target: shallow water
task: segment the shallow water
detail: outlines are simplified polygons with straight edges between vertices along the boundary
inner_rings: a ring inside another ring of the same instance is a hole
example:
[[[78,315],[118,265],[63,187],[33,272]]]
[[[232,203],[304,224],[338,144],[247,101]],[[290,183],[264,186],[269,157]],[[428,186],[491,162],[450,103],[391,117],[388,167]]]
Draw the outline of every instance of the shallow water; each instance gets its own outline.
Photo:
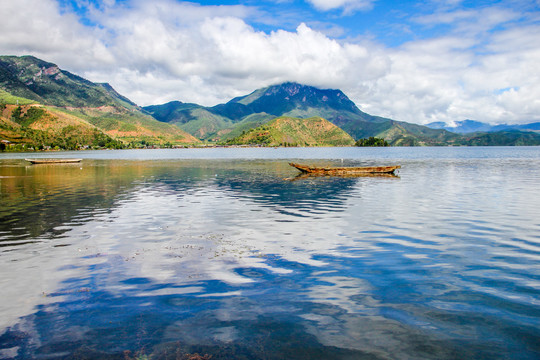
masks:
[[[43,154],[0,154],[0,358],[117,358],[188,359],[194,352],[215,359],[463,359],[537,359],[540,352],[540,147],[517,148],[263,149],[199,149],[54,153],[48,157],[83,157],[81,164],[30,165],[22,159]],[[375,165],[400,164],[399,177],[319,177],[295,178],[297,171],[288,165],[289,160],[314,164]]]

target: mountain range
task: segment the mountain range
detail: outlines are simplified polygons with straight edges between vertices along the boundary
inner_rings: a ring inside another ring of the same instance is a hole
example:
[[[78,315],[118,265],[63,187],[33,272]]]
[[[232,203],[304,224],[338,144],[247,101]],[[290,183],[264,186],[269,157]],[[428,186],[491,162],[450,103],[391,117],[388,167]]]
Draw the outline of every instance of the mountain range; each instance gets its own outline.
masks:
[[[306,119],[311,118],[324,118],[344,130],[356,140],[371,137],[383,138],[393,146],[452,145],[540,145],[540,135],[529,132],[535,129],[534,125],[517,127],[490,127],[491,132],[498,132],[498,136],[493,136],[486,132],[473,131],[457,133],[443,123],[434,123],[427,126],[423,126],[371,115],[362,111],[340,90],[321,89],[295,83],[288,82],[256,90],[250,94],[235,98],[226,103],[210,107],[176,101],[160,105],[147,106],[143,109],[160,121],[176,124],[180,128],[204,141],[237,141],[240,134],[248,130],[266,123],[272,119],[283,116]]]
[[[531,124],[511,125],[504,124],[498,125],[494,125],[472,120],[456,121],[452,126],[450,126],[443,122],[433,122],[426,125],[428,127],[435,129],[444,129],[451,132],[462,134],[467,134],[477,132],[489,132],[512,131],[525,131],[540,132],[540,122],[530,123]]]
[[[341,90],[325,89],[289,82],[258,89],[247,95],[235,98],[225,103],[210,107],[176,101],[141,108],[105,83],[94,83],[60,68],[56,65],[31,56],[0,56],[0,141],[42,148],[121,147],[153,144],[164,146],[204,143],[250,143],[270,145],[326,146],[352,144],[355,140],[371,137],[383,138],[393,146],[448,145],[540,145],[540,134],[533,132],[538,129],[538,123],[520,127],[498,128],[475,122],[466,121],[451,129],[440,123],[423,126],[371,115],[361,111]],[[457,131],[476,128],[476,131]]]
[[[442,145],[456,141],[461,137],[445,130],[433,129],[422,126],[371,115],[363,112],[340,90],[322,89],[295,83],[289,82],[256,90],[250,94],[235,98],[226,103],[210,107],[205,107],[195,104],[183,103],[176,101],[161,105],[148,106],[143,109],[160,121],[177,124],[181,128],[202,140],[211,141],[227,140],[238,136],[244,131],[263,124],[279,116],[299,118],[324,118],[342,129],[356,139],[373,136],[384,137],[393,145]]]

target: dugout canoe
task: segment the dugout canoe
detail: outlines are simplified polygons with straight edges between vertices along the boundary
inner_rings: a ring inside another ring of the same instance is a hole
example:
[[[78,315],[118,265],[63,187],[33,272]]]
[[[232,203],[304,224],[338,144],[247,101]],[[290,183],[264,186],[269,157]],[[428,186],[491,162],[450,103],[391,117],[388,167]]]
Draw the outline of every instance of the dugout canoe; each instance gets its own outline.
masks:
[[[378,174],[393,174],[395,170],[401,168],[401,165],[389,166],[363,167],[313,167],[305,165],[294,163],[289,163],[290,166],[294,167],[299,170],[303,173],[309,174],[332,175],[345,175]]]
[[[24,159],[27,161],[33,164],[48,164],[67,163],[77,163],[82,161],[82,159],[61,158],[55,159],[49,159],[38,158],[34,159]]]

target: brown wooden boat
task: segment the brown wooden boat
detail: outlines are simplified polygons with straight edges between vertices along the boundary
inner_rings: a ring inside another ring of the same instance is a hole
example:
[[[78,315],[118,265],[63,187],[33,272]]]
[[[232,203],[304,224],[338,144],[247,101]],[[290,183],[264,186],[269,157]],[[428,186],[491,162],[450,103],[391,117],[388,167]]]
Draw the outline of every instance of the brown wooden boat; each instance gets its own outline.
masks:
[[[332,175],[351,175],[374,174],[393,174],[395,170],[401,168],[399,165],[393,166],[361,167],[314,167],[293,163],[289,163],[289,165],[294,167],[304,173],[309,174]]]
[[[30,162],[33,164],[48,164],[67,163],[77,163],[82,161],[82,159],[63,158],[53,159],[49,159],[37,158],[35,159],[25,159],[25,160]]]

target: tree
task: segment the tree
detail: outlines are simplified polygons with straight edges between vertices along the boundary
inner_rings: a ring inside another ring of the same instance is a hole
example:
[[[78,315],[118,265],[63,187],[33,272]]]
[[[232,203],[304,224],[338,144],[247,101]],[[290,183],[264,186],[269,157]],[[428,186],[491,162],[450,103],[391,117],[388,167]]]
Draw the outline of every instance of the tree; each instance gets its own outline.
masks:
[[[358,140],[355,145],[361,147],[385,147],[390,145],[384,140],[385,139],[373,137],[369,137],[368,139],[363,138]]]

